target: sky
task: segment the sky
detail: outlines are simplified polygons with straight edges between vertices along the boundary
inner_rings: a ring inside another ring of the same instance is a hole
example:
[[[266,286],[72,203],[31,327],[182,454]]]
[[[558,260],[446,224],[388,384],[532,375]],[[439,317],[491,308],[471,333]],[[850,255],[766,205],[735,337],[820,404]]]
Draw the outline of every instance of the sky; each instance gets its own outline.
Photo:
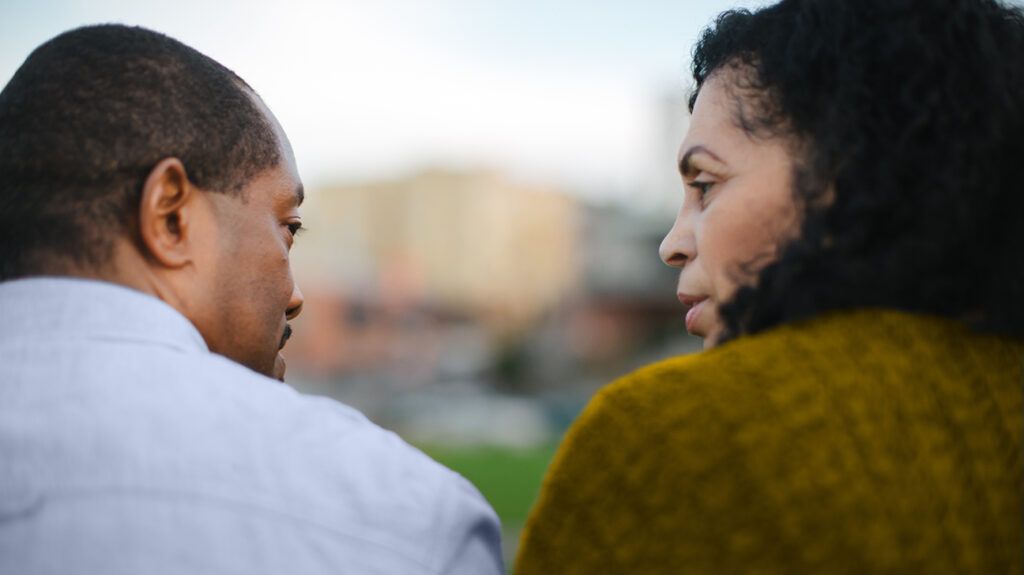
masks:
[[[160,1],[134,0],[0,0],[0,80],[5,84],[32,49],[62,31],[88,23],[113,22],[145,26],[173,36],[230,67],[258,91],[287,131],[307,187],[397,177],[430,167],[500,170],[510,176],[596,197],[618,197],[671,178],[674,148],[682,137],[683,101],[689,87],[689,53],[701,29],[724,9],[762,3],[742,0],[557,0],[429,0],[292,0],[288,2],[191,0]]]

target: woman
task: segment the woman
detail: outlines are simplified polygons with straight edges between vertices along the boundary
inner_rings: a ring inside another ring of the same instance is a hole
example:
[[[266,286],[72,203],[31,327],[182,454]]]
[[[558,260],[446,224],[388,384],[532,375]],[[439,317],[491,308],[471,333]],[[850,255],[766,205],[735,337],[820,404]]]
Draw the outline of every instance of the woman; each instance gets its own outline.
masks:
[[[682,210],[660,249],[663,260],[680,269],[678,297],[688,307],[686,329],[705,338],[706,352],[657,364],[624,378],[600,392],[567,435],[525,531],[516,573],[1020,573],[1024,567],[1024,505],[1022,501],[1024,400],[1024,16],[990,0],[785,0],[755,12],[727,12],[704,34],[695,51],[691,125],[679,153],[685,189]]]

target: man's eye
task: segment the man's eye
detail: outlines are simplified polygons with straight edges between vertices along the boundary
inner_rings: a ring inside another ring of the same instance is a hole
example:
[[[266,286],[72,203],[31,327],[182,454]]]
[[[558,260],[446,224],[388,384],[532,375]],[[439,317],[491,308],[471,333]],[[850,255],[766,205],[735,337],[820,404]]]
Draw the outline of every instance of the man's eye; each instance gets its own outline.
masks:
[[[286,224],[290,233],[293,237],[297,235],[301,232],[305,231],[305,229],[300,222]]]

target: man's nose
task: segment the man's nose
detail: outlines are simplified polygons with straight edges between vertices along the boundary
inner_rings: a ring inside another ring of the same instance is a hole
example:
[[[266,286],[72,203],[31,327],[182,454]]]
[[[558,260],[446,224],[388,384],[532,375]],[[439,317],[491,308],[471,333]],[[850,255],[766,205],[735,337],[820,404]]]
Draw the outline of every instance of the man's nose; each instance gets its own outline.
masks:
[[[303,295],[297,284],[294,287],[286,312],[286,317],[289,321],[295,318],[301,313],[304,301]]]
[[[662,261],[671,267],[680,268],[696,257],[696,242],[693,227],[692,215],[681,209],[672,227],[662,241],[659,248],[659,255]]]

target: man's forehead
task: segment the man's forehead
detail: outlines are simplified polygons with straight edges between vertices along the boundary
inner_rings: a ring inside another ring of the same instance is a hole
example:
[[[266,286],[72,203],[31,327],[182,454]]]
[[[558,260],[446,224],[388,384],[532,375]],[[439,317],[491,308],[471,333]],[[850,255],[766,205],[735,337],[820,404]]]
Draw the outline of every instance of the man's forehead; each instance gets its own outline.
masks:
[[[301,206],[305,198],[305,191],[302,182],[296,178],[279,172],[279,176],[272,179],[269,183],[270,191],[274,204],[280,205],[291,208],[295,208]],[[282,166],[278,166],[279,171]]]
[[[300,205],[304,199],[304,189],[298,171],[293,149],[285,131],[276,117],[259,95],[254,92],[250,92],[250,96],[262,113],[271,127],[277,142],[280,153],[280,161],[275,170],[279,171],[281,176],[292,181],[289,187],[289,196],[294,199],[295,205]]]
[[[297,208],[303,203],[305,196],[304,186],[293,170],[288,169],[286,162],[282,161],[276,165],[261,172],[251,179],[244,189],[241,198],[245,203],[255,203],[254,207],[263,206],[273,210]]]
[[[267,109],[268,117],[275,127],[275,133],[277,137],[280,154],[278,164],[271,169],[272,176],[270,180],[272,186],[275,203],[283,203],[291,207],[298,207],[303,203],[305,195],[304,186],[299,175],[293,151],[287,137],[274,117]]]

